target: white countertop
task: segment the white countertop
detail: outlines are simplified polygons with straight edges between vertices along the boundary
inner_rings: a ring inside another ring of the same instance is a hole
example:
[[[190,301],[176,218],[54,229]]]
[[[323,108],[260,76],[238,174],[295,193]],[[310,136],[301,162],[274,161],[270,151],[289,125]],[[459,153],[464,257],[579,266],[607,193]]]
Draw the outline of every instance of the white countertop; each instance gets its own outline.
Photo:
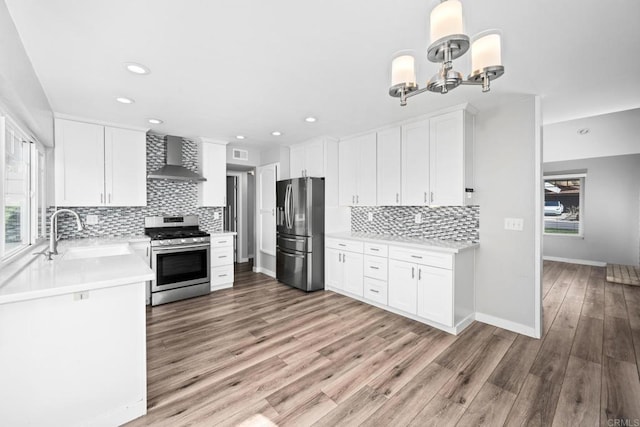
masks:
[[[0,304],[53,296],[88,290],[119,286],[155,279],[154,273],[141,257],[133,252],[118,255],[70,259],[65,260],[65,253],[71,248],[97,247],[103,245],[119,245],[149,240],[148,236],[133,236],[131,237],[105,238],[94,238],[60,241],[58,247],[59,255],[54,255],[52,261],[48,261],[44,256],[31,254],[47,248],[46,243],[36,246],[20,260],[15,262],[20,266],[8,270],[0,278]]]
[[[447,240],[426,239],[407,237],[389,235],[354,232],[340,232],[336,233],[329,233],[325,234],[325,238],[333,238],[354,240],[382,244],[386,244],[428,250],[451,253],[457,253],[462,251],[479,247],[479,243],[451,241]]]
[[[228,231],[224,230],[226,231],[212,232],[210,232],[210,235],[215,237],[216,236],[235,235],[237,235],[237,232],[233,231]]]

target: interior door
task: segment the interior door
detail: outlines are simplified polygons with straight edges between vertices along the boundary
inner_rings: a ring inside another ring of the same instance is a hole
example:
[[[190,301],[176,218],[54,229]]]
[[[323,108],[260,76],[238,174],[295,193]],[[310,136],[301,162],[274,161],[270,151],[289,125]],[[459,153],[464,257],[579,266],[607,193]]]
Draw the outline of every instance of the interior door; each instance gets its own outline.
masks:
[[[225,230],[238,232],[238,178],[237,176],[226,176],[226,201],[224,223]],[[237,235],[234,235],[234,241],[233,258],[235,263],[237,260]]]
[[[258,242],[258,247],[261,252],[272,256],[276,256],[276,218],[275,214],[276,208],[276,197],[277,163],[257,167],[258,190],[257,199],[259,219]]]

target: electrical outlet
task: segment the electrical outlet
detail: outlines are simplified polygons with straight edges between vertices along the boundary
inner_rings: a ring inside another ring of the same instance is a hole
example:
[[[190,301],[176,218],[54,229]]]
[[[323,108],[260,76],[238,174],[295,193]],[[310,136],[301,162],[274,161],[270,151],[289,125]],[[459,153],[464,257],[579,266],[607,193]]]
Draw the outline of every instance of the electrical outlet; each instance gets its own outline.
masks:
[[[415,215],[415,223],[417,224],[421,224],[423,221],[422,215],[423,214],[419,213]]]
[[[85,222],[88,225],[97,225],[99,221],[98,215],[86,215]]]
[[[372,222],[373,220],[373,214],[372,212],[368,212],[367,216],[367,220],[368,222]]]
[[[218,212],[214,212],[214,220],[219,220],[220,218],[220,213]]]
[[[523,218],[505,218],[504,221],[504,230],[519,231],[523,231],[524,227],[524,222]]]

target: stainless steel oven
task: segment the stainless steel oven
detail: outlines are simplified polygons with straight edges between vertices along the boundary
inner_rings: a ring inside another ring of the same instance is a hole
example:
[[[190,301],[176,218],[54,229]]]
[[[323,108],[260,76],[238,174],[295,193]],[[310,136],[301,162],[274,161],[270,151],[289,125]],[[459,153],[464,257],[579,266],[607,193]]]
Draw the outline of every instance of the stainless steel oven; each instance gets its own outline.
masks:
[[[155,227],[146,227],[146,232],[151,238],[151,266],[157,276],[151,283],[151,302],[152,306],[207,294],[210,292],[210,238],[208,233],[200,231],[197,226],[197,218],[191,217],[151,217],[145,219],[145,225],[151,225]]]

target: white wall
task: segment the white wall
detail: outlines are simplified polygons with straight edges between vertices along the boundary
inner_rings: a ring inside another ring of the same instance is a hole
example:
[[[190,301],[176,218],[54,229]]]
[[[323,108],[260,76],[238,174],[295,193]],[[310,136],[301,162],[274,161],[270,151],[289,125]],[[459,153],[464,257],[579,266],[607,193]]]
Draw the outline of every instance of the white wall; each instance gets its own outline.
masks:
[[[544,162],[552,162],[579,159],[615,156],[640,153],[640,109],[635,109],[590,117],[547,125],[544,128]],[[578,135],[577,130],[585,128],[591,129],[587,135]]]
[[[540,321],[536,295],[539,291],[539,274],[540,254],[536,254],[536,238],[540,236],[540,216],[535,213],[543,208],[536,205],[536,192],[541,196],[542,192],[540,179],[541,145],[539,138],[540,114],[536,97],[526,96],[502,102],[497,106],[481,110],[476,117],[475,154],[474,158],[476,202],[480,207],[480,245],[476,252],[476,309],[479,320],[530,335],[536,335],[536,328]],[[509,231],[504,229],[504,218],[524,218],[524,231]]]
[[[0,95],[1,101],[10,111],[19,125],[36,136],[44,145],[53,146],[53,114],[47,98],[23,46],[22,42],[5,3],[1,0],[0,5]]]
[[[544,235],[544,256],[564,258],[574,260],[631,265],[638,265],[640,260],[640,154],[544,163],[544,174],[555,175],[573,171],[586,172],[582,217],[584,233],[583,237]]]

